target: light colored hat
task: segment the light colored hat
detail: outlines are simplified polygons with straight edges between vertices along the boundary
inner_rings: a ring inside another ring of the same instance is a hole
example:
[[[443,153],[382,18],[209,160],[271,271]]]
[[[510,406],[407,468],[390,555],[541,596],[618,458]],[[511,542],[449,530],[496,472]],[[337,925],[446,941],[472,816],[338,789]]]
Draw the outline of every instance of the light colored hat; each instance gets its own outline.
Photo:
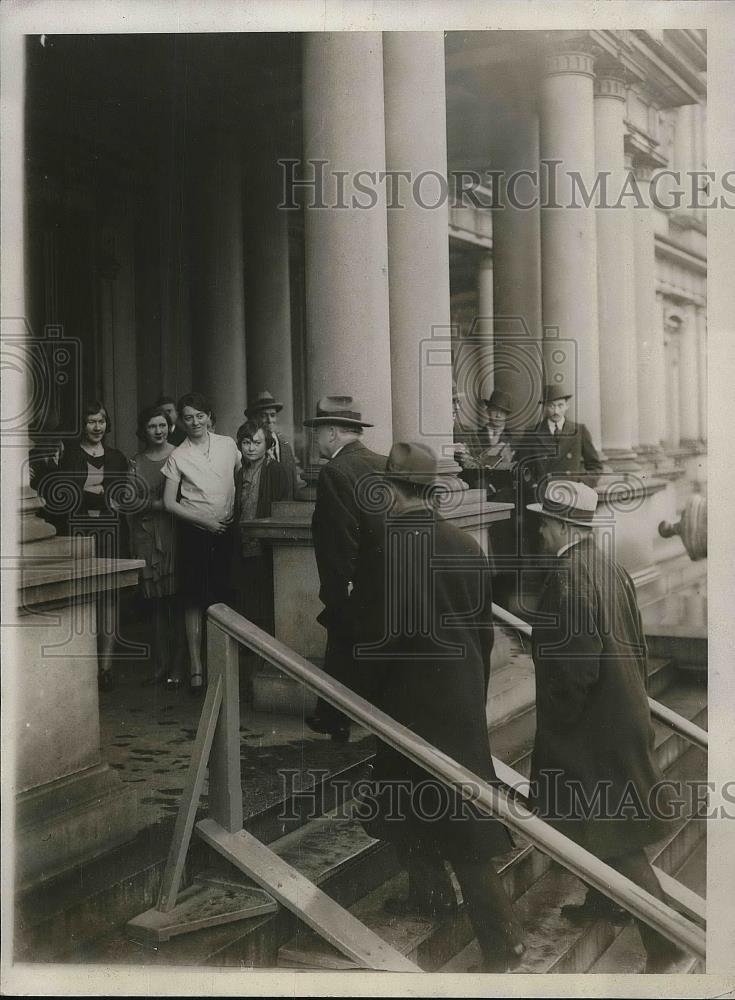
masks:
[[[548,483],[542,503],[527,504],[527,509],[535,513],[580,526],[593,527],[598,500],[598,493],[591,486],[569,480],[553,480]]]
[[[325,396],[318,401],[316,417],[304,420],[304,426],[311,427],[317,427],[323,425],[336,425],[350,427],[372,427],[373,424],[364,421],[355,401],[352,396]]]

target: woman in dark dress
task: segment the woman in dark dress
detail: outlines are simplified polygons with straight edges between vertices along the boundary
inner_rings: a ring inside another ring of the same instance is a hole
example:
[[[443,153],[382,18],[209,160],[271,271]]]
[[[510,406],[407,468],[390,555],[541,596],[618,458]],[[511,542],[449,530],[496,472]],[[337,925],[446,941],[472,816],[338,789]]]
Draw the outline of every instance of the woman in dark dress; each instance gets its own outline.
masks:
[[[180,684],[177,665],[172,668],[171,659],[175,648],[177,579],[176,574],[177,548],[177,532],[173,516],[163,508],[164,478],[160,471],[174,448],[168,441],[169,423],[164,409],[158,406],[144,408],[139,416],[136,433],[143,446],[131,461],[131,475],[140,510],[130,518],[132,556],[146,561],[140,579],[142,595],[150,609],[150,618],[153,623],[153,678],[146,683],[165,683],[168,688],[177,688]]]
[[[105,437],[112,431],[107,409],[100,400],[90,400],[82,409],[82,431],[80,439],[65,448],[57,468],[44,474],[39,484],[39,492],[55,522],[59,534],[94,538],[94,553],[97,558],[115,559],[125,557],[128,549],[125,519],[120,516],[122,509],[130,505],[127,459],[120,451],[105,444]],[[115,683],[112,662],[118,619],[115,592],[103,591],[97,594],[96,620],[98,633],[98,676],[100,690],[111,690]]]

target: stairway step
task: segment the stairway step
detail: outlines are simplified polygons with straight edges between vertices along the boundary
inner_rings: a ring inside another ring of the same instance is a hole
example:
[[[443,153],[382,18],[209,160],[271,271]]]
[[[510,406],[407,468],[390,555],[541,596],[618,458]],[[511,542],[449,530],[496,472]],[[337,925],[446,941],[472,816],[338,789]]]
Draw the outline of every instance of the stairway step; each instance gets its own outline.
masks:
[[[649,697],[657,699],[677,680],[677,669],[672,659],[649,656],[647,660],[648,673],[646,686]]]
[[[520,650],[512,650],[504,666],[491,671],[488,691],[487,708],[487,721],[489,727],[497,727],[528,709],[535,702],[535,675],[532,658],[528,654]]]
[[[115,954],[125,952],[125,946],[112,943],[118,933],[126,940],[122,930],[127,921],[155,905],[165,862],[173,831],[173,820],[140,832],[135,840],[19,897],[16,906],[15,960],[54,961],[67,957],[95,955],[98,946],[103,952],[107,947]],[[284,836],[283,831],[303,830],[311,807],[311,794],[290,800],[293,807],[285,811],[283,801],[276,802],[246,819],[245,827],[267,845]],[[323,778],[314,789],[317,805],[330,809],[351,795],[353,784],[365,775],[365,760]],[[187,872],[211,867],[212,851],[194,837],[187,857]],[[387,877],[396,867],[395,857],[382,856],[375,861],[376,871]],[[211,941],[212,955],[223,945],[214,934]],[[232,872],[226,865],[221,870]]]
[[[428,971],[434,971],[471,940],[473,935],[464,907],[460,904],[455,913],[434,920],[394,916],[385,912],[384,905],[386,898],[405,895],[409,887],[406,872],[400,872],[397,876],[358,901],[350,908],[351,912],[394,948]],[[279,950],[278,966],[292,968],[313,968],[339,970],[354,969],[353,965],[310,930],[300,927],[298,933]],[[498,868],[507,892],[514,898],[520,896],[549,867],[550,861],[529,845],[523,844],[498,860]]]

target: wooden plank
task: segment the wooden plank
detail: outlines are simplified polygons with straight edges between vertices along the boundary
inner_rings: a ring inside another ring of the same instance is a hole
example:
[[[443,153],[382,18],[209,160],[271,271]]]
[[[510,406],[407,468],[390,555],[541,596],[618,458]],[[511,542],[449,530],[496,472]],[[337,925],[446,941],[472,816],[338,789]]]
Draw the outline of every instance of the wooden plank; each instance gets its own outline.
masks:
[[[151,909],[129,921],[126,927],[126,934],[133,940],[153,946],[163,943],[178,935],[275,912],[279,907],[269,894],[258,888],[245,886],[204,884],[196,883],[179,894],[176,906],[165,912],[155,908]]]
[[[389,946],[350,913],[254,837],[245,831],[234,833],[227,832],[210,818],[197,823],[197,832],[206,842],[267,891],[305,923],[360,967],[384,971],[421,972],[419,968]]]
[[[222,675],[216,675],[210,679],[197,732],[167,861],[162,880],[157,909],[168,913],[175,905],[198,805],[204,783],[209,755],[222,702]]]
[[[213,620],[207,620],[207,658],[210,680],[219,674],[222,679],[222,705],[215,732],[209,760],[209,778],[208,795],[209,815],[224,828],[231,832],[235,832],[243,828],[243,812],[240,755],[239,653],[237,641],[221,630]]]
[[[661,888],[668,900],[674,903],[676,907],[687,915],[705,923],[706,919],[706,902],[703,898],[663,870],[652,864],[653,871],[659,882]]]

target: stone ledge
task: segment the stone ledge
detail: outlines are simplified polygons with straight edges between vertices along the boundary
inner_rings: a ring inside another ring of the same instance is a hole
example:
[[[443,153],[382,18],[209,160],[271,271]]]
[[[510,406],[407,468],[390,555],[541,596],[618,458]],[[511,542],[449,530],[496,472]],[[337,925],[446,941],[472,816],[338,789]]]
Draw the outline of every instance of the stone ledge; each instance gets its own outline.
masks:
[[[18,593],[19,599],[18,606],[24,610],[37,606],[69,599],[77,599],[104,591],[134,586],[138,581],[138,572],[145,564],[143,560],[125,559],[70,559],[62,557],[58,559],[31,560],[22,558],[12,562],[7,568],[15,569],[19,577]]]

